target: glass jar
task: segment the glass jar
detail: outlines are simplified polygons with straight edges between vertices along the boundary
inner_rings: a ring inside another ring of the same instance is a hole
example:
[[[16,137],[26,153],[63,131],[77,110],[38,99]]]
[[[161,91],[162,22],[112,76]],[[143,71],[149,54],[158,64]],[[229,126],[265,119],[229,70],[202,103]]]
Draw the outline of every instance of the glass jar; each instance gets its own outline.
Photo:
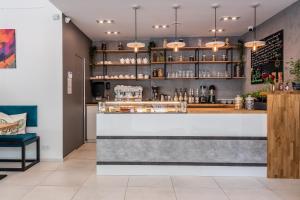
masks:
[[[238,110],[242,109],[243,107],[243,98],[239,95],[237,95],[234,100],[235,104],[235,109]]]
[[[247,95],[249,96],[245,99],[245,108],[248,110],[253,110],[254,108],[254,99],[251,95]]]

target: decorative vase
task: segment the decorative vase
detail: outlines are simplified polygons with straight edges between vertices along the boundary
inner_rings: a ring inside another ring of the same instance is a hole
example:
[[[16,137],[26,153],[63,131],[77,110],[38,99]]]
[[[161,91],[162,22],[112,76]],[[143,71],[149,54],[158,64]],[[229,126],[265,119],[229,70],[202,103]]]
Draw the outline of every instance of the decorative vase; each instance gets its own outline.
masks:
[[[276,86],[275,88],[275,84],[269,84],[269,92],[275,92]]]

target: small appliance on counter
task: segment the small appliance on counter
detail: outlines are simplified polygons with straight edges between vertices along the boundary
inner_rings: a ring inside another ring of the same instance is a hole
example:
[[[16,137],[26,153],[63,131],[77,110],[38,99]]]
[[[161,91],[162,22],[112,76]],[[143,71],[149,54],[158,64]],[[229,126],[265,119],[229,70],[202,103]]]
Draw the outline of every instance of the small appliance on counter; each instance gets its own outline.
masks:
[[[207,86],[203,85],[201,85],[200,88],[200,103],[207,103]]]
[[[215,104],[216,102],[216,87],[214,85],[210,85],[209,87],[208,102],[209,103]]]
[[[158,101],[159,99],[159,87],[157,86],[152,86],[152,100],[154,101]]]

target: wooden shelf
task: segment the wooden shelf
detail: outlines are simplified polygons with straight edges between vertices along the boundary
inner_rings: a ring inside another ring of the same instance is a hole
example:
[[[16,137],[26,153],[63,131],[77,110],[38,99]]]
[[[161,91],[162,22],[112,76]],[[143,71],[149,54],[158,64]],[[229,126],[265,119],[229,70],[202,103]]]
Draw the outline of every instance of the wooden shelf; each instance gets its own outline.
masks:
[[[121,53],[119,54],[126,53],[135,53],[133,50],[96,50],[96,53]],[[137,53],[139,54],[140,53],[149,53],[149,51],[144,49],[143,50],[139,50]]]
[[[236,63],[240,63],[240,61],[173,61],[171,62],[151,62],[151,65],[160,64],[198,64],[196,63],[203,64],[227,64]]]
[[[142,81],[148,81],[152,79],[131,79],[121,78],[123,79],[119,78],[117,79],[111,78],[107,78],[109,79],[89,79],[92,81],[119,81],[117,80],[124,81],[124,80],[131,81],[129,80],[133,81],[137,81],[135,80]]]
[[[179,48],[179,51],[187,51],[202,50],[211,50],[211,48],[205,47],[182,47],[184,48]],[[162,51],[166,50],[169,51],[173,51],[173,49],[171,48],[155,47],[156,48],[151,48],[151,51]],[[229,45],[231,46],[227,46],[219,48],[219,50],[233,49],[237,49],[237,46],[235,45]]]
[[[125,66],[123,67],[128,66],[147,66],[152,65],[150,63],[146,64],[130,64],[132,63],[128,64],[114,63],[110,64],[95,64],[92,66],[122,66],[120,67]]]
[[[124,50],[96,50],[96,53],[114,53],[118,54],[127,53],[136,53],[132,50],[128,49]],[[205,47],[182,47],[184,48],[180,48],[179,51],[186,51],[203,50],[211,50],[211,48]],[[166,51],[171,51],[174,49],[170,48],[156,47],[155,48],[151,48],[151,51],[161,51],[168,50]],[[219,48],[220,50],[233,49],[237,49],[237,46],[235,45],[229,45],[231,46],[227,46]],[[143,53],[149,53],[149,50],[143,49],[137,52],[138,54]]]
[[[123,80],[137,80],[141,81],[158,80],[200,80],[211,79],[228,80],[234,80],[245,79],[245,77],[213,77],[198,77],[200,78],[194,77],[189,77],[183,78],[185,77],[177,78],[159,77],[151,77],[153,78],[146,79],[142,79],[120,78],[114,79],[116,78],[100,79],[89,79],[92,81],[105,81],[109,80],[111,81],[116,80],[114,81]]]

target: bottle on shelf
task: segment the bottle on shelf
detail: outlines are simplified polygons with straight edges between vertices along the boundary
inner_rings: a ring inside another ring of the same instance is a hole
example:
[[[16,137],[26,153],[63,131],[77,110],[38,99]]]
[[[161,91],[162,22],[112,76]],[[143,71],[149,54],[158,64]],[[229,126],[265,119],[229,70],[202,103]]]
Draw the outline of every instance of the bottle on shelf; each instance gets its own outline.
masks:
[[[208,103],[211,103],[212,104],[216,103],[216,87],[214,85],[210,85],[209,88]]]
[[[199,104],[200,100],[199,95],[199,89],[197,88],[195,92],[195,94],[194,98],[195,104]]]
[[[186,102],[188,102],[188,98],[187,91],[185,89],[183,101]]]
[[[175,101],[179,101],[177,90],[178,89],[175,89],[174,98],[173,100]]]
[[[179,94],[179,100],[181,103],[184,99],[183,98],[182,89],[180,89]]]

